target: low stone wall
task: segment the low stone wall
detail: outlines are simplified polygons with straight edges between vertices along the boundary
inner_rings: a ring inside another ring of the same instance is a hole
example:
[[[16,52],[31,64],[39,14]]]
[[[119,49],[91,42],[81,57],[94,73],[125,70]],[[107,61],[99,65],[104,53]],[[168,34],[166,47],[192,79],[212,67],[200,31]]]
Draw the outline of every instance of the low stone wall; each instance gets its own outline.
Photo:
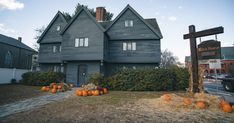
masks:
[[[24,73],[30,71],[28,70],[22,69],[18,69],[12,68],[14,69],[10,68],[12,69],[8,68],[0,68],[0,84],[7,84],[11,83],[12,78],[13,79],[16,79],[18,82],[21,78],[21,75]]]

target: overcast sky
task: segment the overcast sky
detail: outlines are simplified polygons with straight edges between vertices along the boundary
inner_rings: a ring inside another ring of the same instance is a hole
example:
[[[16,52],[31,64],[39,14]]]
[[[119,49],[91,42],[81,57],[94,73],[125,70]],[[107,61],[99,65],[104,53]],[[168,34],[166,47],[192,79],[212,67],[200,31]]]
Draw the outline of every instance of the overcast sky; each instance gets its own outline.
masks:
[[[180,62],[184,62],[184,58],[186,55],[190,55],[189,40],[183,40],[183,34],[188,33],[188,26],[192,24],[196,26],[197,31],[220,26],[224,26],[224,34],[218,35],[218,40],[220,40],[222,46],[233,46],[234,42],[234,0],[0,0],[0,33],[8,36],[16,38],[20,35],[23,39],[23,43],[27,44],[28,46],[33,47],[36,41],[34,38],[36,34],[35,29],[42,27],[44,25],[48,25],[58,10],[64,12],[68,12],[72,14],[74,11],[76,3],[87,5],[91,8],[95,8],[98,6],[102,6],[106,7],[107,11],[114,13],[114,19],[124,8],[128,3],[144,18],[156,18],[164,38],[161,41],[161,50],[167,49],[173,52],[174,55],[179,57]],[[214,39],[214,36],[208,36],[210,37],[200,39],[203,41],[210,39]],[[196,40],[199,42],[201,41],[198,39]]]

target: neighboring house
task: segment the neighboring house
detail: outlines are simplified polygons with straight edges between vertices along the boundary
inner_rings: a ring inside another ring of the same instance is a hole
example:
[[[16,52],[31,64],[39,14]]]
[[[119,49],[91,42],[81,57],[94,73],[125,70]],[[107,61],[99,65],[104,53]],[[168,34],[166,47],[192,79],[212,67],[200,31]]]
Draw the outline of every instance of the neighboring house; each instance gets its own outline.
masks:
[[[4,35],[0,34],[0,83],[9,83],[11,79],[15,79],[19,80],[21,76],[21,72],[22,73],[31,69],[32,61],[32,55],[37,52],[20,41],[23,39],[20,37],[19,36],[18,40]],[[12,72],[13,70],[13,74]],[[20,73],[17,73],[18,72]]]
[[[39,54],[39,63],[41,71],[47,71],[49,70],[65,72],[66,76],[66,82],[73,83],[78,86],[87,83],[89,76],[96,73],[101,73],[107,76],[116,73],[117,70],[124,68],[138,69],[141,68],[156,68],[159,66],[161,53],[160,42],[162,35],[155,18],[153,19],[144,19],[131,7],[128,4],[117,17],[112,21],[105,21],[105,8],[101,7],[97,7],[96,12],[96,19],[91,15],[89,11],[82,7],[79,10],[73,18],[68,23],[61,12],[58,12],[48,26],[38,41],[40,45]]]
[[[221,47],[221,58],[222,56],[221,63],[221,69],[217,69],[216,72],[219,74],[228,74],[230,70],[230,68],[234,68],[234,48],[233,46],[231,47]],[[209,60],[204,60],[201,62],[199,62],[199,66],[205,69],[205,73],[208,74],[215,74],[215,70],[210,68],[209,65],[210,60],[213,60],[211,59]],[[192,63],[191,65],[191,58],[190,56],[186,56],[185,59],[185,63],[187,68],[191,67]]]

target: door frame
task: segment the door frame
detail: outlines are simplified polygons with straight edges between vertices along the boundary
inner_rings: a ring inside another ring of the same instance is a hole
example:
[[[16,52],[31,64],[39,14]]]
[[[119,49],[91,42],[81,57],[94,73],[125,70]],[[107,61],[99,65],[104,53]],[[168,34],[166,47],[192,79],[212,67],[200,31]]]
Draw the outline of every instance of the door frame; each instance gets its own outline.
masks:
[[[81,86],[80,77],[80,66],[84,66],[86,69],[85,81],[86,81],[88,72],[88,65],[84,64],[79,64],[77,67],[77,86]]]

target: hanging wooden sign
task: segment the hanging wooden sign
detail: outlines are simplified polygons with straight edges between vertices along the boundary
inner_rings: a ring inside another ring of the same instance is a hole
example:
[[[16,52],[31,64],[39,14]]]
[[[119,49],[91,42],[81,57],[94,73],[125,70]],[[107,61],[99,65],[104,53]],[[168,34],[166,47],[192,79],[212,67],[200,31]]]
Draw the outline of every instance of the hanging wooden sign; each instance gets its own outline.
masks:
[[[216,59],[220,59],[221,57],[221,48],[220,43],[219,41],[211,40],[207,40],[209,41],[205,41],[199,44],[198,47],[198,60]]]

